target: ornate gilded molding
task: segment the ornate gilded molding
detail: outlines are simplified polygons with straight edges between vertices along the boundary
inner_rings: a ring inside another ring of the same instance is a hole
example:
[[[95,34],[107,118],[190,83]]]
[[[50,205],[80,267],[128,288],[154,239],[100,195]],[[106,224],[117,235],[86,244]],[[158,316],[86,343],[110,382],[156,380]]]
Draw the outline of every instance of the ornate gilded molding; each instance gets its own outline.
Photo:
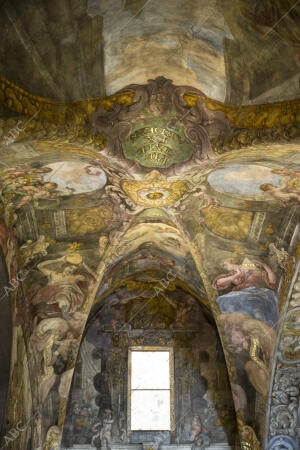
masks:
[[[53,134],[54,139],[66,135],[64,139],[102,146],[105,140],[109,148],[115,148],[123,144],[125,157],[135,160],[147,167],[163,168],[178,161],[179,155],[185,152],[185,160],[190,159],[191,143],[196,150],[195,155],[202,158],[224,153],[261,142],[267,143],[290,140],[300,135],[300,99],[257,105],[229,105],[207,97],[200,91],[187,86],[174,86],[170,81],[161,76],[145,85],[130,85],[113,95],[107,97],[64,103],[33,95],[0,75],[0,103],[19,114],[31,119],[15,122],[21,126],[13,141],[37,134],[43,136]],[[143,114],[145,107],[149,111],[144,118],[145,122],[144,127],[137,124],[139,113]],[[178,146],[178,153],[173,151],[170,159],[170,149]],[[8,124],[8,134],[15,127]],[[164,122],[156,120],[160,115]],[[10,136],[5,140],[12,140]],[[58,133],[57,126],[61,127]]]
[[[0,102],[10,109],[24,116],[33,116],[37,114],[39,119],[60,124],[63,123],[84,124],[90,116],[97,108],[100,104],[106,110],[112,110],[116,104],[120,104],[128,106],[132,103],[133,94],[129,92],[124,92],[103,98],[91,99],[69,103],[63,103],[33,95],[0,75]]]
[[[219,136],[211,142],[214,153],[221,155],[228,152],[245,148],[259,144],[264,144],[271,145],[269,144],[287,143],[300,136],[300,122],[298,123],[292,123],[285,125],[275,126],[268,128],[245,128],[236,130],[232,134]]]
[[[199,103],[204,103],[209,110],[214,111],[223,111],[232,126],[244,128],[266,128],[287,125],[287,124],[300,122],[300,99],[256,105],[238,105],[238,106],[226,104],[216,100],[211,99],[203,95],[192,93],[185,93],[184,99],[188,105],[192,107]]]
[[[239,424],[239,427],[241,439],[241,449],[244,450],[261,450],[260,444],[254,431],[250,426]]]
[[[158,171],[154,170],[149,173],[145,178],[145,181],[127,180],[123,181],[122,187],[125,192],[136,204],[147,207],[154,207],[169,206],[177,201],[185,194],[188,189],[188,187],[186,183],[182,181],[168,182]]]
[[[297,442],[299,421],[298,423],[298,412],[300,397],[300,328],[299,324],[300,310],[300,259],[297,266],[290,293],[285,309],[282,313],[283,317],[275,357],[272,385],[270,390],[269,399],[269,413],[267,419],[266,450],[299,450]]]
[[[153,80],[148,80],[148,84],[142,85],[130,85],[125,87],[123,91],[119,91],[118,95],[130,92],[134,95],[134,103],[128,107],[121,105],[111,111],[106,111],[100,104],[90,120],[93,131],[106,136],[106,149],[113,155],[117,155],[133,161],[141,167],[157,169],[168,169],[172,166],[174,170],[184,163],[186,168],[190,165],[215,158],[211,145],[211,139],[224,134],[231,134],[231,129],[224,113],[219,111],[215,112],[209,111],[204,103],[189,108],[183,98],[184,93],[192,88],[184,86],[174,86],[172,81],[163,77],[158,77]],[[203,94],[195,89],[198,95]]]
[[[100,104],[105,110],[112,110],[116,104],[128,106],[133,104],[134,93],[132,89],[134,85],[128,87],[114,95],[103,98],[91,99],[69,103],[64,103],[56,102],[50,99],[40,97],[31,94],[0,75],[0,102],[9,108],[23,115],[33,115],[39,110],[39,117],[52,122],[61,123],[70,122],[79,124],[85,122],[86,118],[91,116]],[[230,105],[207,97],[199,91],[193,90],[191,88],[182,86],[181,91],[182,98],[187,106],[194,107],[199,103],[205,103],[205,106],[211,111],[219,111],[225,113],[231,125],[244,128],[266,128],[285,125],[292,123],[300,122],[300,99],[256,105]]]
[[[213,233],[226,239],[233,239],[239,241],[246,241],[248,236],[253,214],[252,212],[237,210],[230,208],[219,207],[219,208],[204,209],[202,212],[205,219],[205,224]]]

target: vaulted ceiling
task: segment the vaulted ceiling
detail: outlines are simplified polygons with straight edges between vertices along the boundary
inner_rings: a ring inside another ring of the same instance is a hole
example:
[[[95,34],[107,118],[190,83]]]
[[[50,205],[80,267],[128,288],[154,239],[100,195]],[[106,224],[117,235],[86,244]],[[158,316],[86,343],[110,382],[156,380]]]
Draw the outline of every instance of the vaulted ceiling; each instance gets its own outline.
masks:
[[[40,0],[2,0],[1,5],[1,50],[0,74],[34,94],[62,101],[76,100],[111,94],[131,83],[143,83],[162,74],[179,85],[188,85],[196,87],[212,98],[237,104],[254,102],[259,103],[295,98],[299,91],[299,5],[291,0],[262,1],[232,0],[207,1],[198,0],[163,2],[156,0],[78,0],[66,1],[54,0],[50,3]]]
[[[62,372],[56,372],[54,347],[71,338],[80,344],[89,315],[95,313],[102,301],[124,304],[132,300],[149,302],[158,297],[172,303],[172,295],[182,291],[198,300],[208,323],[219,328],[232,387],[241,385],[235,357],[226,342],[230,320],[245,318],[243,331],[250,341],[251,364],[258,359],[264,375],[248,375],[260,407],[249,417],[235,405],[242,448],[276,448],[278,435],[295,442],[298,423],[290,421],[289,432],[269,426],[270,416],[280,422],[278,408],[266,411],[267,395],[271,406],[273,380],[288,351],[290,356],[289,368],[299,367],[299,355],[295,349],[299,328],[291,333],[287,325],[276,327],[299,308],[296,279],[299,251],[300,158],[299,153],[299,69],[300,65],[299,4],[283,0],[256,2],[241,0],[159,2],[155,0],[80,0],[47,2],[42,0],[1,1],[0,29],[0,124],[1,242],[3,266],[2,291],[12,299],[3,303],[2,335],[8,344],[2,356],[5,361],[2,398],[7,407],[8,427],[36,413],[38,433],[31,435],[33,448],[61,440],[68,395],[76,360],[73,350],[64,361]],[[220,310],[215,279],[224,269],[221,264],[229,259],[239,267],[271,271],[277,280],[267,286],[277,297],[278,317],[259,303],[242,317],[241,310]],[[281,347],[278,359],[271,357],[279,333],[294,337],[294,342]],[[30,438],[29,429],[10,445],[12,449],[25,448]],[[256,356],[254,348],[254,337],[261,347]],[[9,314],[13,317],[12,327],[6,325]],[[7,278],[16,280],[12,288]],[[7,393],[10,372],[10,389]]]

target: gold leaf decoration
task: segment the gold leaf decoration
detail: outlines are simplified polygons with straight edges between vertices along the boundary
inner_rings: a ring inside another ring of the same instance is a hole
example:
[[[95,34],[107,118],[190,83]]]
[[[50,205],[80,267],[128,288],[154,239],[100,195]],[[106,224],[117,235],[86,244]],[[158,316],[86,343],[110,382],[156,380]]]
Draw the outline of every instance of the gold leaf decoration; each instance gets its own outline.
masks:
[[[78,250],[82,245],[82,243],[74,242],[72,243],[68,246],[68,251],[71,252]]]
[[[125,92],[104,98],[92,99],[68,103],[62,103],[56,102],[50,99],[33,95],[8,80],[0,75],[0,102],[9,108],[23,115],[30,116],[36,115],[40,118],[50,122],[59,123],[65,123],[84,124],[86,120],[96,110],[99,105],[103,106],[106,110],[111,110],[116,103],[127,105],[132,103],[134,94],[131,92]]]
[[[181,198],[187,190],[187,184],[181,181],[173,182],[148,181],[142,182],[131,180],[133,181],[124,181],[122,187],[126,194],[137,204],[148,207],[158,207],[171,205]]]
[[[247,239],[248,234],[251,223],[252,217],[252,213],[220,207],[221,208],[215,209],[206,209],[202,210],[205,220],[207,227],[211,229],[214,233],[220,236],[228,239],[232,239],[240,241],[243,241]]]
[[[67,227],[71,235],[79,235],[81,236],[86,234],[95,232],[100,231],[106,227],[108,221],[113,217],[113,209],[112,205],[107,203],[102,205],[99,207],[89,208],[83,211],[81,210],[70,210],[66,211]]]
[[[229,105],[213,99],[193,93],[188,93],[183,96],[188,106],[194,106],[199,100],[204,101],[208,109],[215,111],[223,111],[230,123],[235,126],[245,128],[266,128],[284,125],[291,123],[300,122],[300,99],[256,105]]]

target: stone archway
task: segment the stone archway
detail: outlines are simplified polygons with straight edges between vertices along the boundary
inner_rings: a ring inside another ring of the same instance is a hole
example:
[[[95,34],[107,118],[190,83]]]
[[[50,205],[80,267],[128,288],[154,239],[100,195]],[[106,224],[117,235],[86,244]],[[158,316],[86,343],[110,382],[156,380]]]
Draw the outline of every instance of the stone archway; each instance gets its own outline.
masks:
[[[124,445],[135,445],[139,442],[153,442],[158,446],[173,444],[190,446],[199,441],[208,445],[229,448],[227,442],[234,444],[236,435],[234,410],[231,391],[226,376],[227,370],[222,348],[214,322],[209,310],[189,293],[184,290],[183,283],[178,279],[167,281],[166,273],[156,278],[153,271],[135,273],[135,280],[125,279],[121,286],[108,295],[102,294],[92,310],[88,321],[75,370],[69,398],[62,443],[63,448],[93,444],[93,448],[99,447],[108,410],[110,415],[109,446],[113,448]],[[131,432],[128,421],[130,398],[128,392],[128,352],[131,347],[142,349],[150,346],[152,350],[172,347],[174,354],[174,410],[173,427],[171,431]],[[165,280],[164,286],[158,294],[157,287],[161,280]],[[205,318],[207,313],[211,322]]]

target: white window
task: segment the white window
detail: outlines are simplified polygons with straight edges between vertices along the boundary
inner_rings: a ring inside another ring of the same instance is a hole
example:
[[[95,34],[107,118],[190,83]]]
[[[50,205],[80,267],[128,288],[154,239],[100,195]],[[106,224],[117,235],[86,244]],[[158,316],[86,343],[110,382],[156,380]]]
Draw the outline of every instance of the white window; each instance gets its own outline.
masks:
[[[129,371],[128,394],[128,413],[129,431],[135,431],[139,430],[148,431],[173,431],[174,417],[174,390],[173,349],[170,347],[150,347],[142,346],[129,348]]]

